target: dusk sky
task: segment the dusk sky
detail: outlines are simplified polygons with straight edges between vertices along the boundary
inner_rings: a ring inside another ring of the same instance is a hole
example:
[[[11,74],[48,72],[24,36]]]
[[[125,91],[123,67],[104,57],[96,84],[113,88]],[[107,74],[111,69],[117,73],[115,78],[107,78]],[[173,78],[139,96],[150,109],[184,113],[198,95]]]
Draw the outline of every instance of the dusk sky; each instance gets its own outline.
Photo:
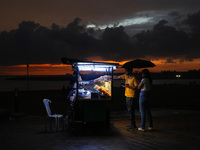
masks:
[[[26,69],[25,64],[30,64],[30,74],[34,75],[39,74],[63,74],[67,73],[66,66],[62,64],[61,58],[65,57],[76,58],[85,60],[117,62],[121,64],[127,61],[138,58],[150,60],[156,64],[156,67],[150,69],[153,71],[166,71],[170,70],[185,71],[196,69],[200,69],[200,0],[102,0],[100,1],[92,0],[19,0],[15,1],[11,0],[0,0],[0,75],[12,75],[17,74],[21,75],[26,74]]]

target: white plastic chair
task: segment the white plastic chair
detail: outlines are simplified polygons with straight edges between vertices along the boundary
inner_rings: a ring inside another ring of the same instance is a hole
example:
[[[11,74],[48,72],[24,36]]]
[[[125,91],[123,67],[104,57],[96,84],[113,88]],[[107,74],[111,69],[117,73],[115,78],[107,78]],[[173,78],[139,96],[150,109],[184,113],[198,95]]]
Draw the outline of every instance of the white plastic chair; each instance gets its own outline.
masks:
[[[49,118],[50,124],[50,130],[52,130],[52,126],[51,121],[52,118],[55,118],[56,132],[58,132],[59,127],[59,123],[60,119],[62,119],[63,127],[63,131],[64,129],[64,124],[63,115],[61,114],[53,114],[52,116],[51,111],[49,104],[50,103],[52,102],[48,99],[43,99],[43,102],[45,106],[47,113],[47,115],[45,123],[45,132],[47,129],[47,121]]]

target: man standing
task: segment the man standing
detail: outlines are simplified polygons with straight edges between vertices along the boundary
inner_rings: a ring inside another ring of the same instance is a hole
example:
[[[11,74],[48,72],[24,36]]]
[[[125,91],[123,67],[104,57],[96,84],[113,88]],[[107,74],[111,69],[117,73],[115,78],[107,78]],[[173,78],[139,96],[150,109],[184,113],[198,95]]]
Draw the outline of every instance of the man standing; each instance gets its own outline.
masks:
[[[114,76],[114,79],[125,79],[125,85],[122,85],[125,89],[126,102],[126,106],[129,114],[130,116],[130,120],[131,122],[129,126],[128,125],[128,130],[136,130],[137,128],[135,120],[135,108],[136,94],[138,83],[137,79],[136,78],[133,74],[132,72],[132,68],[128,68],[126,69],[125,70],[125,74],[124,74],[120,76]]]

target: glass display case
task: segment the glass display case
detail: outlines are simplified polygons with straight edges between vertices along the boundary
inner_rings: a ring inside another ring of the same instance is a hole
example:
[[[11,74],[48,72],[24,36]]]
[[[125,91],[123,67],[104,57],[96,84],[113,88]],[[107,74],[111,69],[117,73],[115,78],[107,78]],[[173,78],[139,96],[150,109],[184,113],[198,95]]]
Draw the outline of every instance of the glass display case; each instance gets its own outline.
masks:
[[[112,89],[113,71],[117,69],[118,65],[119,64],[111,63],[105,63],[85,62],[78,62],[76,65],[79,73],[77,81],[77,100],[80,101],[107,101],[112,100]]]

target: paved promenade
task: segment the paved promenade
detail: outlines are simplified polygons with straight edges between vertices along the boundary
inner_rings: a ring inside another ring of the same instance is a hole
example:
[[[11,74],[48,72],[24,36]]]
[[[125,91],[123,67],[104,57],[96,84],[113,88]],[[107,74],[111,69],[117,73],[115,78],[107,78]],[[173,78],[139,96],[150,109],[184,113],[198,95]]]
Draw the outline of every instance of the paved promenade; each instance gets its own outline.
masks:
[[[22,117],[17,119],[11,118],[8,120],[0,120],[0,150],[199,150],[200,144],[200,129],[199,131],[200,123],[200,111],[180,110],[158,110],[153,110],[154,131],[140,132],[142,131],[127,131],[126,127],[129,123],[129,119],[126,112],[115,112],[111,113],[111,122],[110,129],[106,129],[102,128],[94,127],[90,129],[78,130],[74,132],[64,131],[59,131],[58,133],[52,132],[44,132],[44,116],[32,116],[26,115]],[[140,123],[140,118],[138,112],[136,114],[137,118],[137,122],[138,128]]]

